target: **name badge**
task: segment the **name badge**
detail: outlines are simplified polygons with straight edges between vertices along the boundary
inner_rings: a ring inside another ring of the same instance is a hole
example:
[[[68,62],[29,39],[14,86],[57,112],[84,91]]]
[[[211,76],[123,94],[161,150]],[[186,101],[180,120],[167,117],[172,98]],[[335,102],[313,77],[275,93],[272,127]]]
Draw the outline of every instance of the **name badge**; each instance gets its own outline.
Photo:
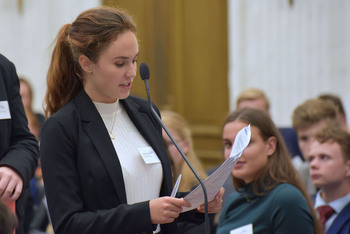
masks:
[[[248,224],[243,226],[242,226],[238,228],[234,229],[230,231],[230,234],[253,234],[253,226],[252,224]]]
[[[152,147],[148,146],[149,147],[138,147],[138,150],[141,156],[146,164],[160,163],[160,161],[158,157],[154,151]]]
[[[11,115],[10,113],[8,101],[0,101],[0,119],[11,119]]]

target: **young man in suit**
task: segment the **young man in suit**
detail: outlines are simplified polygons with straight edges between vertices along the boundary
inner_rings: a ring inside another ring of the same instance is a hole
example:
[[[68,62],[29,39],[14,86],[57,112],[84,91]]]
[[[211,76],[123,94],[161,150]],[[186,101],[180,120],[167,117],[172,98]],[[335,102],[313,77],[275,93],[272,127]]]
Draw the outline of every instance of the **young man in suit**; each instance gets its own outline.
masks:
[[[0,199],[6,202],[11,206],[15,203],[16,213],[19,223],[16,233],[19,234],[24,233],[21,221],[24,213],[25,199],[31,178],[33,177],[39,155],[38,143],[33,134],[30,133],[19,91],[19,82],[15,67],[9,60],[0,54],[0,140]]]
[[[344,233],[348,234],[350,226],[350,134],[343,130],[338,126],[330,126],[319,131],[315,136],[310,146],[310,150],[306,157],[309,163],[310,176],[314,185],[319,188],[315,200],[315,207],[320,214],[321,221],[324,225],[324,229],[326,234],[336,233],[340,234]]]

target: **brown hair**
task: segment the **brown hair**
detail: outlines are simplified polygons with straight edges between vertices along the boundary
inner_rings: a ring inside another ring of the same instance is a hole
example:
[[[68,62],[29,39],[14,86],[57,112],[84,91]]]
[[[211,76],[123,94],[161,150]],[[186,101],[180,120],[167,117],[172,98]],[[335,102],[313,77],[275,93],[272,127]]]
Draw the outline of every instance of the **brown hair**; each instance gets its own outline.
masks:
[[[78,60],[81,55],[86,55],[92,62],[97,62],[102,51],[108,47],[110,43],[120,35],[126,31],[136,32],[136,27],[131,17],[124,12],[114,8],[102,6],[87,10],[81,13],[73,23],[64,25],[60,30],[55,40],[55,46],[52,53],[51,62],[47,75],[47,90],[45,98],[46,106],[44,106],[46,117],[48,117],[56,112],[66,104],[83,88],[82,71]]]
[[[309,127],[309,126],[318,122],[321,120],[333,120],[337,121],[337,108],[331,101],[327,101],[319,99],[309,99],[297,107],[295,109],[292,116],[292,122],[293,128],[297,130],[297,129]]]
[[[167,128],[172,130],[176,132],[182,140],[186,140],[189,145],[189,150],[186,156],[198,174],[201,179],[205,179],[207,175],[206,174],[204,169],[195,152],[193,144],[191,131],[189,126],[186,120],[179,114],[175,112],[169,110],[161,111],[162,120]],[[179,186],[179,191],[188,191],[190,190],[199,183],[195,176],[194,176],[192,172],[185,162],[184,162],[180,168],[173,168],[174,170],[173,176],[176,181],[179,174],[182,174],[181,182]]]
[[[238,106],[240,102],[247,100],[250,100],[263,99],[263,100],[265,104],[265,110],[268,111],[269,111],[270,107],[270,103],[267,97],[263,91],[259,89],[255,88],[249,88],[244,90],[243,90],[238,97],[236,102],[236,106]]]
[[[284,183],[288,183],[293,185],[300,190],[307,201],[310,211],[314,219],[314,229],[315,233],[318,233],[319,227],[313,205],[304,187],[300,178],[291,161],[291,158],[283,139],[279,131],[269,116],[268,113],[262,110],[250,108],[242,108],[229,114],[224,123],[224,127],[228,123],[238,120],[256,127],[258,128],[260,136],[266,141],[271,137],[276,137],[276,150],[269,158],[266,166],[260,173],[256,180],[252,182],[252,188],[255,194],[259,196],[263,196],[273,189],[279,184]],[[245,185],[245,181],[234,177],[233,179],[235,188],[243,188]]]
[[[319,95],[318,98],[319,99],[327,101],[327,100],[332,102],[338,109],[339,113],[343,114],[344,116],[345,117],[346,117],[345,110],[344,108],[341,100],[340,97],[337,96],[332,94],[321,94],[323,95]]]
[[[337,125],[332,125],[330,126],[322,129],[315,134],[314,139],[322,144],[323,143],[330,141],[328,142],[333,142],[338,143],[340,147],[343,155],[344,161],[346,161],[350,160],[350,134],[342,129]]]

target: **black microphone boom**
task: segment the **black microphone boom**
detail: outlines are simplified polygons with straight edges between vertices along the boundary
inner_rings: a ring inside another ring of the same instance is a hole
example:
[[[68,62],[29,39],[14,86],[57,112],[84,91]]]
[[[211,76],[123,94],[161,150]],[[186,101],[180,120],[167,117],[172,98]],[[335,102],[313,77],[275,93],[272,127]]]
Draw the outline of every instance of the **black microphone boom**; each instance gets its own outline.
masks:
[[[149,85],[148,81],[150,76],[150,72],[148,67],[146,63],[141,63],[140,68],[140,74],[141,78],[145,83],[148,100],[151,111],[153,115],[165,131],[187,164],[199,182],[203,190],[205,207],[205,233],[208,234],[210,230],[208,215],[208,199],[206,190],[205,186],[203,182],[189,161],[183,152],[162,121],[157,113],[154,109],[152,105],[151,98],[150,99]]]

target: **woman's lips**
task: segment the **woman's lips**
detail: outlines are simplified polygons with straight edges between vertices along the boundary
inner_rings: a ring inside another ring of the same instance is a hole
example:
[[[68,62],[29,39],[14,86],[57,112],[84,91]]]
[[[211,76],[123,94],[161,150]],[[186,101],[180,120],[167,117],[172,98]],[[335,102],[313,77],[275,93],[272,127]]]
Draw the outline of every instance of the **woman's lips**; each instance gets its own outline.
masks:
[[[128,82],[128,83],[121,84],[120,86],[123,88],[130,89],[132,84],[132,82]]]
[[[241,168],[245,163],[246,162],[238,161],[235,166],[234,168]]]

